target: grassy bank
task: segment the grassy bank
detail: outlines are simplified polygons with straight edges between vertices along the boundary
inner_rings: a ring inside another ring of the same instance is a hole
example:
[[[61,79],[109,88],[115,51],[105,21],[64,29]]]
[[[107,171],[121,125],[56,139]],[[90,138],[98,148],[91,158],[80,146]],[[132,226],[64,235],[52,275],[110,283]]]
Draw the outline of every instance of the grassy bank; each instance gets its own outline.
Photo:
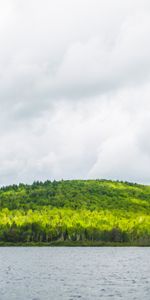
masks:
[[[64,241],[66,242],[58,241],[53,241],[53,242],[46,243],[48,242],[32,242],[28,243],[26,242],[22,243],[4,242],[0,242],[0,247],[150,247],[150,244],[139,243],[133,242],[135,243],[131,243],[113,242],[106,242],[108,243],[102,242],[95,242],[97,241],[90,242],[88,241],[84,242],[80,242]]]

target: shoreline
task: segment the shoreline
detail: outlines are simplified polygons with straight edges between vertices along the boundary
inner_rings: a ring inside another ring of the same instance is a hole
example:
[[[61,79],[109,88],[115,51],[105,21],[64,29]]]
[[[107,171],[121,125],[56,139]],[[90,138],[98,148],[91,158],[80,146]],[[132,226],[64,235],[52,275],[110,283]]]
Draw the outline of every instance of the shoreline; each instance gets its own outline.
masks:
[[[115,242],[91,242],[89,241],[83,242],[59,241],[54,241],[52,242],[35,242],[23,243],[15,242],[17,243],[11,242],[0,242],[0,247],[150,247],[150,244],[136,242],[134,243],[125,242],[127,243]]]

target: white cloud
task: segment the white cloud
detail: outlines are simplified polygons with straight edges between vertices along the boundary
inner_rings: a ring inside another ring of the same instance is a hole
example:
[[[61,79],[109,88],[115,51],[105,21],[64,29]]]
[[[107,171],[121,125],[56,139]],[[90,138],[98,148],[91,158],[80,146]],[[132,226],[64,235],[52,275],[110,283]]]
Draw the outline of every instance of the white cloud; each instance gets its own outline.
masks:
[[[150,145],[149,141],[150,123],[150,104],[149,100],[150,90],[150,43],[149,39],[150,31],[150,6],[149,1],[126,1],[122,3],[118,0],[112,1],[84,0],[80,1],[56,0],[55,3],[47,0],[40,1],[1,0],[0,5],[0,140],[0,184],[6,184],[23,181],[28,182],[35,180],[70,178],[112,178],[149,183],[150,173],[148,166],[150,162]]]

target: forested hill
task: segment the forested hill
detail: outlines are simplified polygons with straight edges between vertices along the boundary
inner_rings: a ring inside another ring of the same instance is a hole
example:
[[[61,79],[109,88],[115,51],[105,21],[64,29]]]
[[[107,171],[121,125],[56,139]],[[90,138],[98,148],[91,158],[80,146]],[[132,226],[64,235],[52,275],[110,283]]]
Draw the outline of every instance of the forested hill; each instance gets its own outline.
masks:
[[[115,209],[123,209],[127,211],[140,211],[149,212],[150,206],[150,186],[147,186],[131,183],[118,182],[106,180],[75,180],[65,181],[57,181],[35,182],[31,185],[22,184],[3,187],[0,190],[0,209],[4,208],[13,209],[39,209],[44,206],[51,208],[55,207],[60,208],[85,209],[91,210],[108,209],[108,210]]]
[[[60,243],[64,245],[69,243],[93,245],[94,242],[97,245],[112,243],[117,243],[135,245],[150,245],[150,186],[146,186],[137,184],[104,180],[77,180],[63,181],[57,181],[35,182],[31,185],[22,184],[3,187],[0,190],[0,246],[7,243],[22,244],[27,244],[48,243],[46,244]]]

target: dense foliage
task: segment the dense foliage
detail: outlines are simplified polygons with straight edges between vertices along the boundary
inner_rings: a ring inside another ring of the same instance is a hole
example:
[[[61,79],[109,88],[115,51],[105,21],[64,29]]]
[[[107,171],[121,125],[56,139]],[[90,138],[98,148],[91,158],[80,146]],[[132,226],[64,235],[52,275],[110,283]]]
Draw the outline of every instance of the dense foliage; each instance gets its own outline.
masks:
[[[31,185],[26,185],[22,184],[5,187],[0,188],[0,241],[7,242],[37,242],[66,241],[92,241],[115,242],[126,242],[144,244],[150,244],[150,186],[146,186],[130,183],[118,182],[102,180],[83,180],[63,181],[58,181],[35,182]]]

